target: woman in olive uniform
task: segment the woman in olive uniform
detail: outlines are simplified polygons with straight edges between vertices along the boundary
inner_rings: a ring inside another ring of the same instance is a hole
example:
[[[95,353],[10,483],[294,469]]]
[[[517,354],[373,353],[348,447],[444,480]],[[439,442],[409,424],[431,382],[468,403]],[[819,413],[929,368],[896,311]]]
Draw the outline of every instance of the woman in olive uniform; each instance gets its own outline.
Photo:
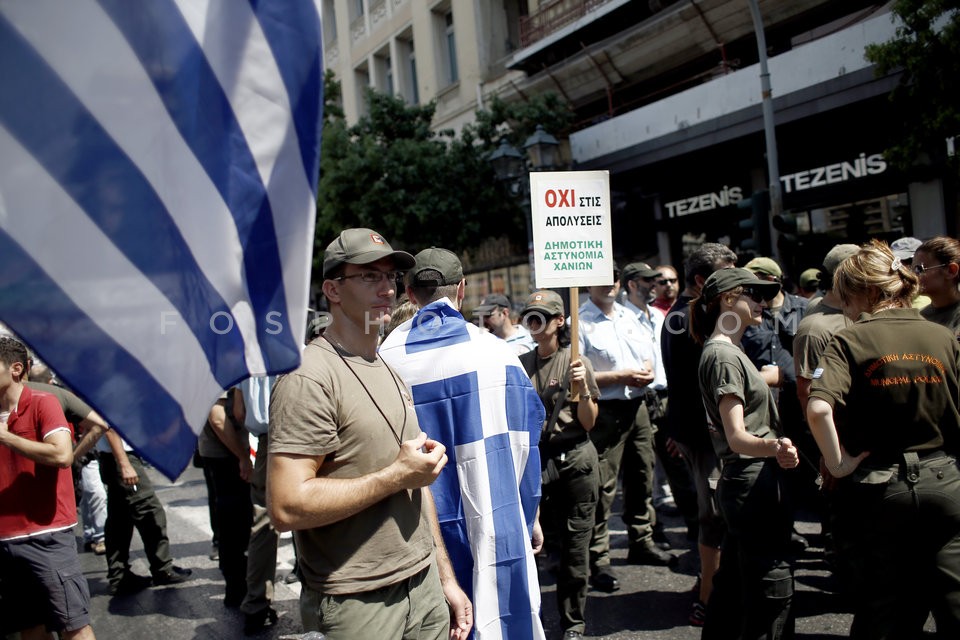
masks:
[[[593,427],[597,416],[599,391],[591,365],[585,357],[571,363],[570,331],[564,320],[564,305],[558,294],[547,289],[533,292],[527,299],[521,316],[538,346],[519,357],[544,405],[546,417],[539,444],[542,464],[545,468],[541,502],[541,517],[547,549],[559,552],[559,565],[557,569],[557,601],[565,638],[581,638],[585,630],[585,610],[589,569],[589,544],[594,522],[599,489],[598,453],[587,435]],[[559,401],[559,413],[553,418]]]
[[[947,237],[938,237],[925,241],[915,252],[912,269],[918,276],[922,293],[931,299],[931,303],[921,310],[921,314],[927,319],[947,327],[956,336],[960,336],[960,266],[960,241]]]
[[[773,298],[780,289],[779,283],[760,280],[747,269],[732,268],[715,271],[705,282],[699,298],[690,301],[692,337],[704,345],[699,367],[700,389],[716,454],[723,464],[717,492],[718,503],[728,529],[722,548],[719,569],[707,610],[702,638],[780,639],[792,637],[794,623],[791,611],[793,580],[789,546],[793,523],[792,510],[787,502],[781,468],[795,468],[799,461],[796,447],[782,433],[776,406],[767,383],[739,346],[745,328],[761,324],[764,301]]]
[[[851,634],[854,638],[919,638],[930,610],[935,614],[939,638],[960,638],[960,476],[956,456],[960,439],[958,368],[960,349],[952,331],[928,322],[910,305],[918,288],[918,277],[897,259],[886,244],[874,241],[841,263],[834,274],[834,289],[842,300],[845,315],[856,322],[836,334],[820,360],[812,383],[807,418],[830,474],[839,479],[834,489],[834,533],[838,549],[853,569],[855,613]],[[913,262],[930,266],[918,251]]]

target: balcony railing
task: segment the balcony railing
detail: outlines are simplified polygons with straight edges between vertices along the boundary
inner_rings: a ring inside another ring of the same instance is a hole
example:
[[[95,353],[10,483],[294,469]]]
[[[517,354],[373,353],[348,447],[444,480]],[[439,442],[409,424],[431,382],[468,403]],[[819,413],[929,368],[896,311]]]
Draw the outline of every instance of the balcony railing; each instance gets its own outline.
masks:
[[[525,47],[578,20],[590,12],[610,1],[611,0],[553,0],[542,5],[538,12],[520,18],[520,37],[521,47]]]

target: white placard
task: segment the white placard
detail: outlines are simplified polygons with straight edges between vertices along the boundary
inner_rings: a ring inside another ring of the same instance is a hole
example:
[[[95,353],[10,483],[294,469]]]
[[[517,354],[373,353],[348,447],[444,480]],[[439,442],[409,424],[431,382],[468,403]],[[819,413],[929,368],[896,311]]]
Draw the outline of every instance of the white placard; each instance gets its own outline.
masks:
[[[613,258],[608,171],[569,171],[565,172],[530,172],[530,187],[536,284],[537,288],[554,288],[610,285],[613,281]]]

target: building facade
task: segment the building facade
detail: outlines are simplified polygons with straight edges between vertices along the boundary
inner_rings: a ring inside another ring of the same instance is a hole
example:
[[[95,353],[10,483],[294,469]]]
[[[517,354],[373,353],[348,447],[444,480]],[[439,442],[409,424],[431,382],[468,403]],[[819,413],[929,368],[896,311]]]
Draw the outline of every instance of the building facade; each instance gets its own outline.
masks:
[[[342,84],[344,110],[348,121],[354,122],[365,112],[364,93],[367,87],[398,96],[412,104],[424,104],[435,99],[437,107],[434,125],[436,129],[458,129],[471,120],[485,97],[524,73],[506,69],[506,62],[519,45],[520,16],[526,13],[527,0],[322,0],[325,66],[335,71]]]
[[[573,168],[610,170],[617,259],[654,256],[678,265],[689,248],[708,240],[728,244],[745,256],[763,252],[778,256],[792,276],[821,262],[824,252],[837,242],[957,233],[955,195],[942,175],[922,167],[906,172],[896,171],[881,155],[900,130],[887,101],[898,76],[879,77],[863,56],[866,45],[890,40],[896,30],[888,4],[858,0],[759,0],[768,52],[784,213],[770,232],[770,244],[757,246],[755,231],[741,227],[751,210],[738,206],[769,185],[756,38],[747,0],[538,0],[518,1],[323,0],[336,14],[336,38],[326,40],[327,66],[335,68],[344,85],[344,106],[349,119],[361,114],[363,86],[399,94],[410,102],[438,101],[435,127],[459,127],[493,94],[509,102],[550,91],[559,94],[576,112],[576,122],[568,137]]]

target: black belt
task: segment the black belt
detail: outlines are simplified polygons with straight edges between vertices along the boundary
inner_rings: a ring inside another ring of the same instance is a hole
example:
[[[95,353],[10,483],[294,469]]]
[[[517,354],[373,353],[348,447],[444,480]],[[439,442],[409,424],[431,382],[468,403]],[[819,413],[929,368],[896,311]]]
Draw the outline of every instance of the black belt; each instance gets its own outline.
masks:
[[[919,481],[921,468],[924,467],[926,462],[932,462],[942,458],[946,457],[946,452],[939,450],[931,450],[933,451],[915,452],[904,452],[901,467],[901,476],[911,487]],[[915,503],[919,504],[915,497]]]
[[[667,398],[667,389],[653,389],[649,387],[645,387],[643,391],[643,397],[648,401],[654,401]]]
[[[941,457],[948,455],[947,452],[941,449],[933,449],[935,450],[921,451],[916,452],[920,460],[936,458]]]
[[[880,469],[887,468],[892,466],[904,464],[905,458],[908,454],[915,454],[919,461],[930,460],[950,455],[942,449],[933,449],[924,451],[904,452],[897,454],[877,456],[872,455],[864,460],[864,468]]]
[[[616,399],[598,400],[597,402],[600,407],[606,406],[611,407],[626,407],[631,404],[638,407],[644,402],[644,397],[635,397],[630,399]]]

